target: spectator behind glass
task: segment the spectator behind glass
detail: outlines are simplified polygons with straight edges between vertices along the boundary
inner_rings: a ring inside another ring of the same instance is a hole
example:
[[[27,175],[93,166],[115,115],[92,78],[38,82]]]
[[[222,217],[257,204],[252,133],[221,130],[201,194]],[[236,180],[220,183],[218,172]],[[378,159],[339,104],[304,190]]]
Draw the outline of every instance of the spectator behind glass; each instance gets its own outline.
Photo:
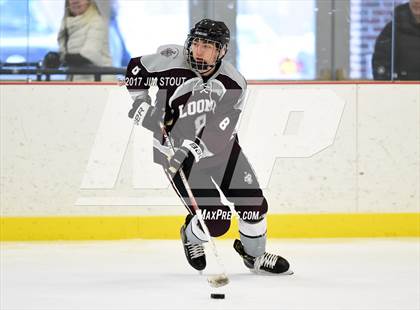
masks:
[[[395,42],[394,59],[394,79],[399,80],[420,80],[420,0],[410,0],[409,2],[395,7],[395,33],[394,38]],[[372,60],[372,67],[373,75],[375,80],[391,80],[392,38],[392,22],[389,22],[381,32],[376,41],[374,54]]]
[[[94,0],[65,0],[65,10],[58,36],[59,49],[61,61],[71,67],[102,66],[112,66],[112,61],[109,50],[108,33],[107,24],[105,20],[101,15]],[[69,76],[69,80],[88,81],[94,81],[93,76],[85,75]]]

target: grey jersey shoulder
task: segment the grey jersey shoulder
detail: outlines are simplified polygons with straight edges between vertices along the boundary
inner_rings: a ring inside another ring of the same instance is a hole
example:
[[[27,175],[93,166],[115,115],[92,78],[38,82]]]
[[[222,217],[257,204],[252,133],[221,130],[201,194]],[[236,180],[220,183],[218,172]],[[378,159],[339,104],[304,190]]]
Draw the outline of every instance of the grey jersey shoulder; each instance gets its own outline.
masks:
[[[246,90],[247,86],[247,84],[246,80],[242,75],[232,64],[228,62],[223,60],[222,65],[220,69],[219,74],[227,76],[231,79],[238,84],[241,89]]]
[[[141,63],[146,69],[150,73],[156,72],[160,72],[172,69],[189,69],[186,65],[185,58],[183,52],[183,46],[177,45],[163,45],[158,48],[156,54],[146,55],[140,58]]]

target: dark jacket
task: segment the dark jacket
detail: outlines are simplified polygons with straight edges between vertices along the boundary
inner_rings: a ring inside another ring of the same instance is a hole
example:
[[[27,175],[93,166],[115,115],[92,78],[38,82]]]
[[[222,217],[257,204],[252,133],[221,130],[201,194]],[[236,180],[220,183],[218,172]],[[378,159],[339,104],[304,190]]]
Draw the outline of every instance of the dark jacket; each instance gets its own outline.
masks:
[[[394,74],[394,80],[420,80],[420,24],[417,23],[409,7],[408,3],[395,7],[395,27]],[[375,44],[375,49],[372,60],[372,67],[373,75],[375,80],[391,80],[392,41],[392,22],[389,22],[382,31],[378,37]]]

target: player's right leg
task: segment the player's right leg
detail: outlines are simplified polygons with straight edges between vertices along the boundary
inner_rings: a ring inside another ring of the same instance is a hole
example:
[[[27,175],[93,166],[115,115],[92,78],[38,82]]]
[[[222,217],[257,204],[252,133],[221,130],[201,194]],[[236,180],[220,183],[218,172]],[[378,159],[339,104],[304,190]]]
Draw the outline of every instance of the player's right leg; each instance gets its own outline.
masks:
[[[198,170],[191,173],[187,169],[188,181],[198,206],[202,212],[204,220],[211,236],[216,237],[224,234],[230,228],[230,209],[221,203],[219,192],[212,181],[210,176],[203,171]],[[197,270],[203,270],[206,266],[206,261],[203,243],[209,241],[200,224],[194,210],[191,205],[187,191],[179,174],[172,175],[165,171],[175,191],[189,212],[181,229],[181,238],[187,260],[192,267]]]
[[[187,209],[189,213],[186,217],[185,221],[180,230],[180,234],[186,258],[191,267],[199,271],[205,269],[206,265],[206,258],[203,243],[208,241],[203,230],[199,227],[197,218],[189,200],[189,195],[178,172],[174,175],[168,172],[165,168],[164,170],[175,192],[180,198],[182,202]]]

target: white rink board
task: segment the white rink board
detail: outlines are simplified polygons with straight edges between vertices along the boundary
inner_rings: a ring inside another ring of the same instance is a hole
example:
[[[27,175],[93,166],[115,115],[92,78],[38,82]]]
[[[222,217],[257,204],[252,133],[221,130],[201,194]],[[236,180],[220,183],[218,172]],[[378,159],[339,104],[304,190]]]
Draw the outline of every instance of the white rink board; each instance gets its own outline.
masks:
[[[417,201],[417,208],[412,210],[420,213],[420,200],[419,196],[420,186],[419,178],[420,170],[419,164],[420,158],[420,114],[419,91],[405,85],[378,85],[375,90],[364,85],[359,88],[359,100],[367,104],[359,104],[358,128],[361,133],[358,140],[358,154],[363,160],[359,162],[359,171],[365,174],[359,178],[359,210],[363,212],[370,212],[369,205],[383,205],[382,210],[386,212],[391,212],[397,208],[403,212],[410,210],[413,205],[409,202]],[[372,108],[379,105],[380,109]],[[384,93],[387,96],[377,96]]]
[[[269,202],[271,213],[346,213],[369,212],[419,212],[420,85],[315,85],[251,85],[239,128],[240,141],[255,169]],[[159,166],[152,163],[152,135],[142,128],[132,129],[132,125],[126,114],[132,103],[124,87],[100,85],[0,85],[1,120],[1,203],[3,216],[109,215],[160,215],[185,214],[184,209],[168,184]]]

